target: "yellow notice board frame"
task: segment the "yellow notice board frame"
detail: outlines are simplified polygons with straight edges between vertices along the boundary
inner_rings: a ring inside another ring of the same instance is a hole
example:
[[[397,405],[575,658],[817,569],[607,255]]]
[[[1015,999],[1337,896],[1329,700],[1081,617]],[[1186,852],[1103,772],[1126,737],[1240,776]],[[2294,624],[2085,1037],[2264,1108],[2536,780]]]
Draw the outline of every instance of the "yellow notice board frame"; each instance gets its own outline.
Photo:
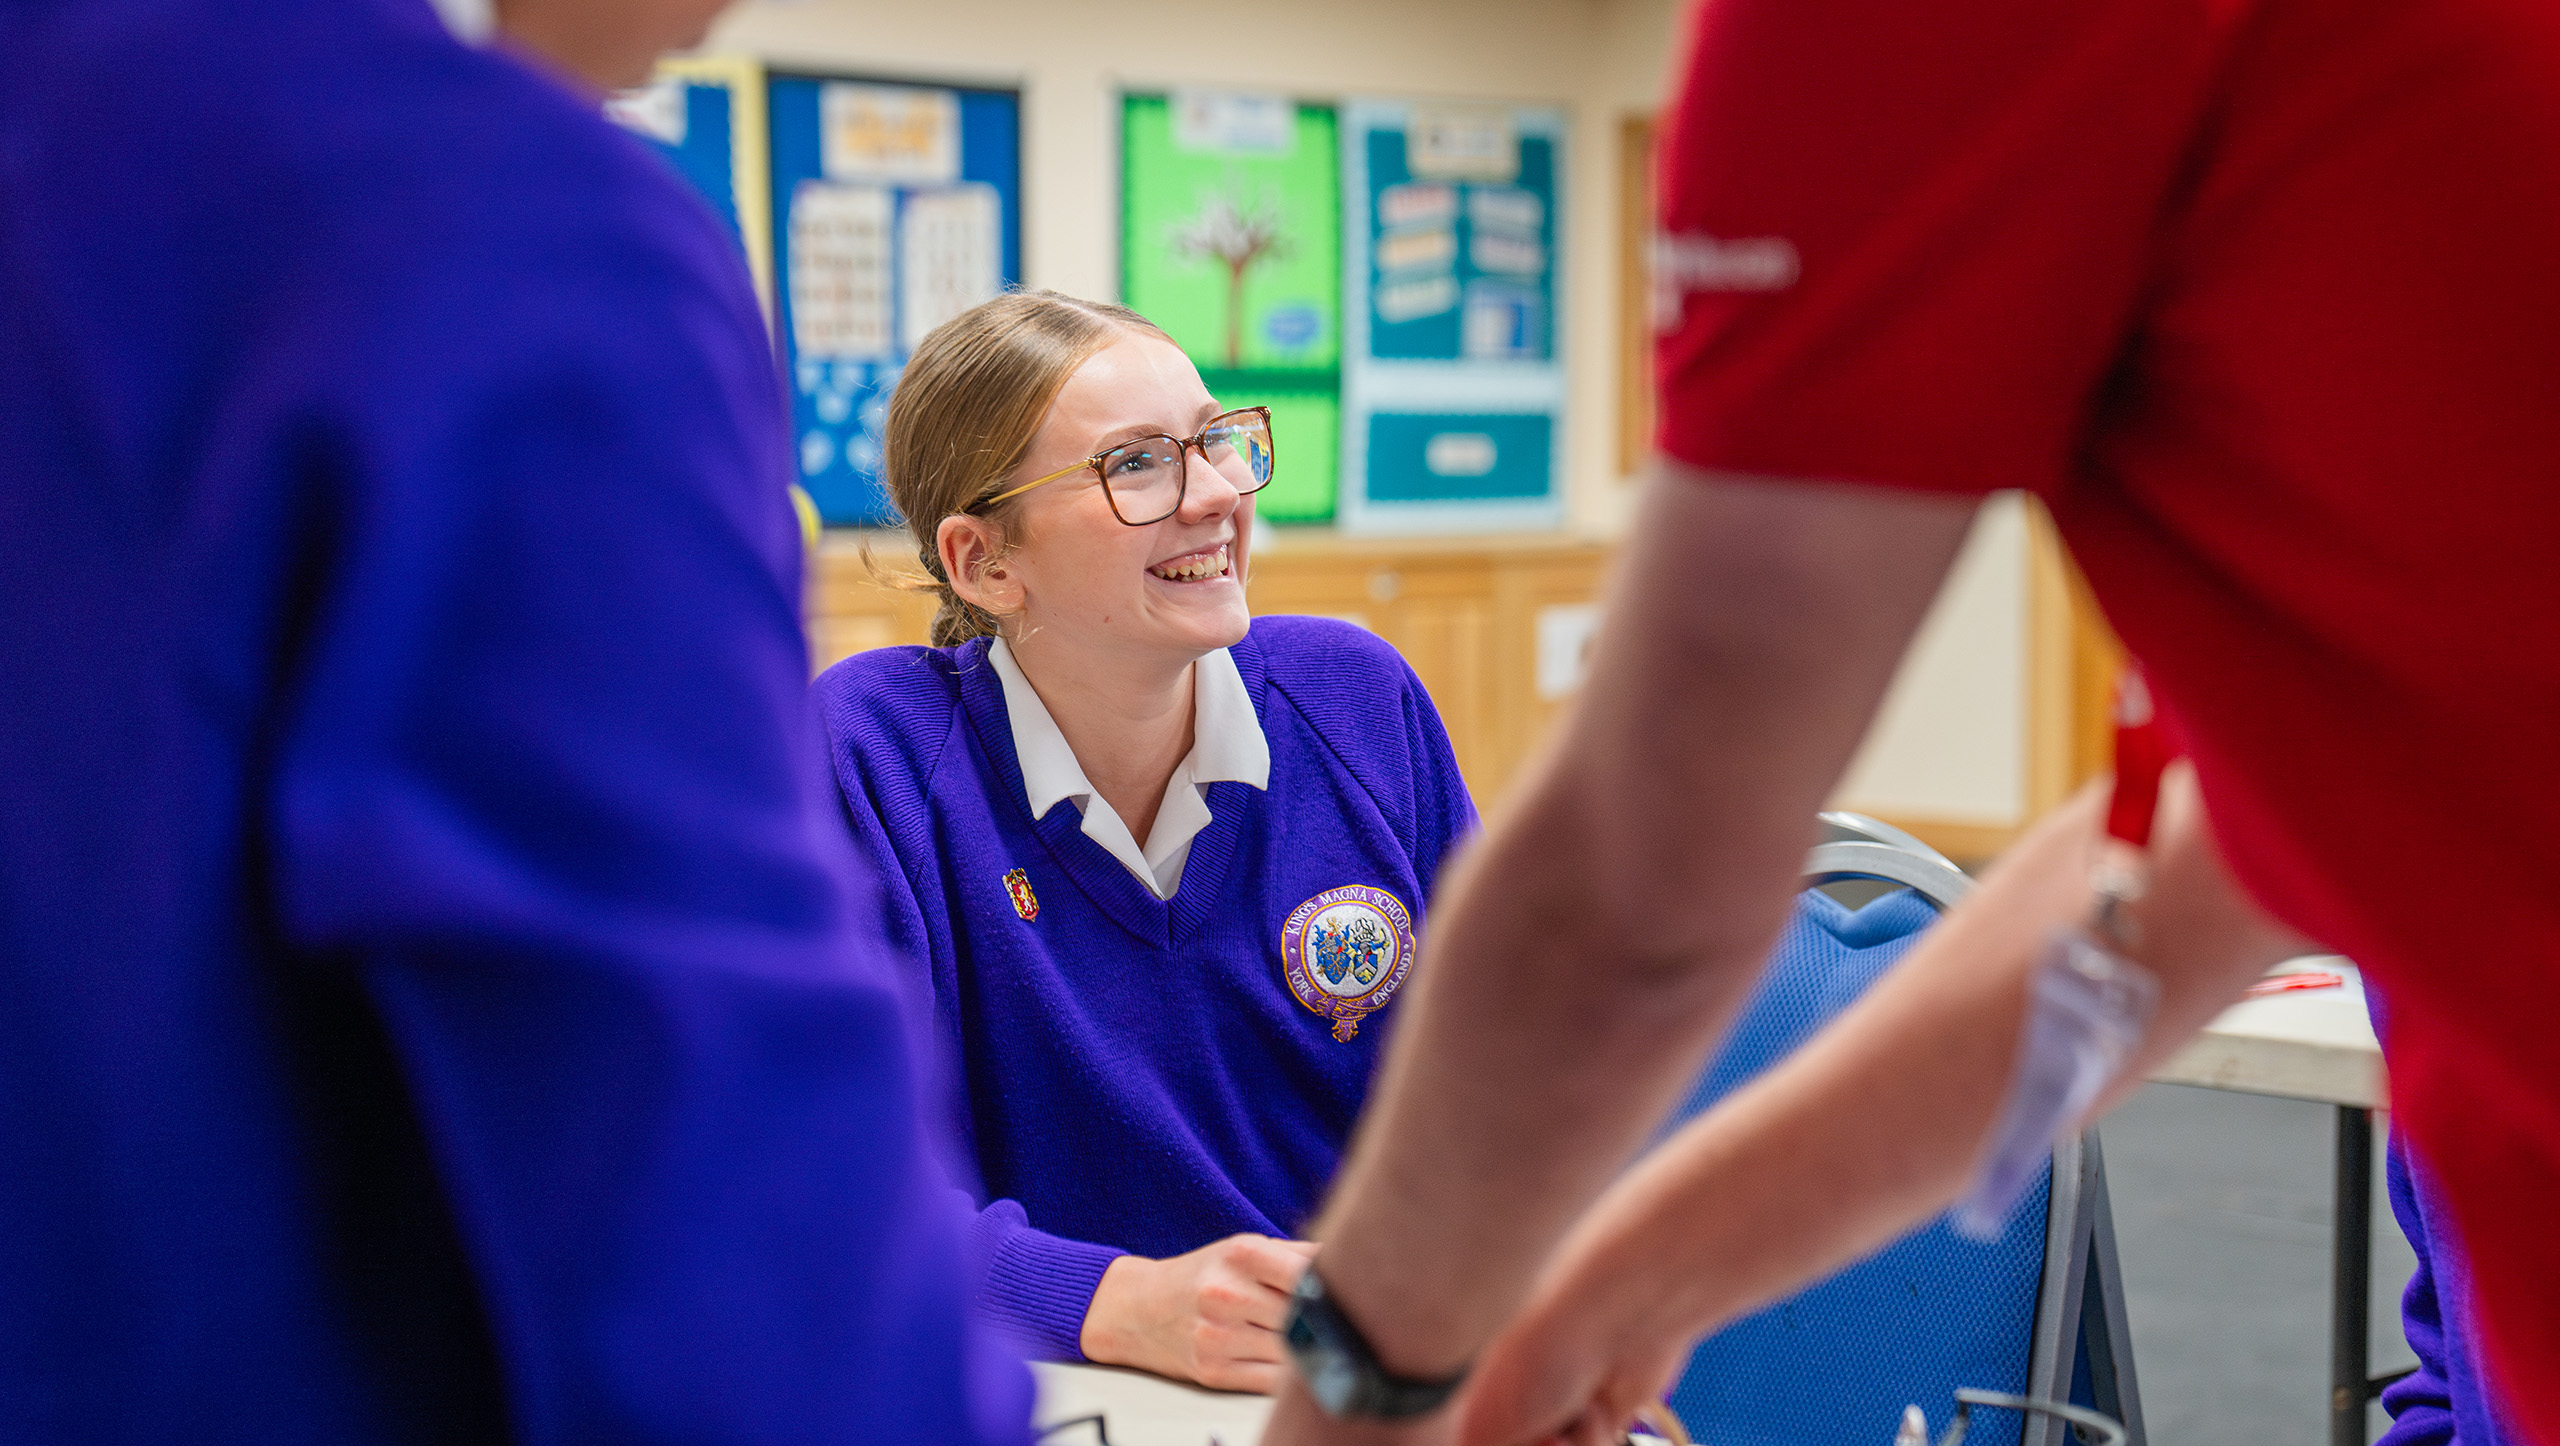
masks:
[[[758,59],[742,56],[694,56],[669,58],[658,62],[656,75],[693,84],[717,86],[728,91],[730,101],[732,193],[751,274],[769,325],[775,314],[770,162],[765,67]]]

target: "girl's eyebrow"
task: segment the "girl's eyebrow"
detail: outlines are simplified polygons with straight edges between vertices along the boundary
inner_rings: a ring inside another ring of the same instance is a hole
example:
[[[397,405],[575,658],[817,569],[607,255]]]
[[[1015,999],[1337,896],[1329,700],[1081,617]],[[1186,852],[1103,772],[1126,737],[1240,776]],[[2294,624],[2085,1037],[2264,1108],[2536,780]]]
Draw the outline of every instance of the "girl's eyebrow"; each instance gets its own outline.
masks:
[[[1142,437],[1164,434],[1164,429],[1160,424],[1142,423],[1131,423],[1107,432],[1094,444],[1093,452],[1097,454]]]
[[[1127,424],[1104,433],[1093,446],[1093,452],[1097,454],[1141,437],[1157,435],[1169,435],[1169,430],[1163,424],[1139,422]],[[1212,399],[1204,404],[1195,412],[1195,428],[1228,410]]]

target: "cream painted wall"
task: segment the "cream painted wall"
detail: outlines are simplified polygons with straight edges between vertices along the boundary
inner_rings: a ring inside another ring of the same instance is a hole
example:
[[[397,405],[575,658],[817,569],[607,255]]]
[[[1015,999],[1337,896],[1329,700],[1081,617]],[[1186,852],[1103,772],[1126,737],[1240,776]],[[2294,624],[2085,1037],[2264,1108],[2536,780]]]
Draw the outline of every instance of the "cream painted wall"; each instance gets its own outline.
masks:
[[[1983,507],[1950,580],[1936,600],[1837,796],[1836,806],[1894,819],[1998,827],[2019,823],[2028,811],[2027,756],[2028,544],[2026,507],[2018,496],[2004,494]]]
[[[1117,114],[1120,93],[1197,84],[1278,91],[1313,100],[1372,94],[1534,101],[1565,106],[1573,123],[1566,205],[1563,356],[1570,380],[1565,446],[1576,530],[1606,537],[1622,531],[1635,487],[1617,469],[1619,122],[1658,107],[1669,83],[1682,0],[1128,0],[923,0],[750,0],[725,17],[705,48],[808,69],[1020,87],[1023,99],[1025,282],[1098,298],[1118,294]],[[2027,533],[2014,502],[1988,508],[1840,795],[1845,805],[1896,817],[2000,826],[2021,821],[2026,805]]]

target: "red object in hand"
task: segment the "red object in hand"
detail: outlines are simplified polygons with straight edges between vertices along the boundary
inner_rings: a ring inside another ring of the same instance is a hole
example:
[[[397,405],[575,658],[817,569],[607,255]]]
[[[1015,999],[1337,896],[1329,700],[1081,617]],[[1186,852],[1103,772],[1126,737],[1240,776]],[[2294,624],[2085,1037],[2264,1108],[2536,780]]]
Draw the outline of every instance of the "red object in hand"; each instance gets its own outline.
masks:
[[[2182,753],[2167,721],[2152,698],[2139,668],[2129,665],[2118,683],[2116,704],[2115,779],[2107,816],[2107,833],[2138,849],[2147,846],[2152,831],[2162,777],[2168,764]]]

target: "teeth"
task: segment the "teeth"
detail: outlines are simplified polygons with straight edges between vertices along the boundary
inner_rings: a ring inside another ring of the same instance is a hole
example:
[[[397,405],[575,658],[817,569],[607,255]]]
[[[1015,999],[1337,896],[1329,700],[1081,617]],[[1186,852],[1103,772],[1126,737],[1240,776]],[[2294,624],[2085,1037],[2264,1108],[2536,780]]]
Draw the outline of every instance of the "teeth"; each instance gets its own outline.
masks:
[[[1176,563],[1149,569],[1153,574],[1166,580],[1181,581],[1193,581],[1224,575],[1228,569],[1228,550],[1223,545],[1213,551]]]

